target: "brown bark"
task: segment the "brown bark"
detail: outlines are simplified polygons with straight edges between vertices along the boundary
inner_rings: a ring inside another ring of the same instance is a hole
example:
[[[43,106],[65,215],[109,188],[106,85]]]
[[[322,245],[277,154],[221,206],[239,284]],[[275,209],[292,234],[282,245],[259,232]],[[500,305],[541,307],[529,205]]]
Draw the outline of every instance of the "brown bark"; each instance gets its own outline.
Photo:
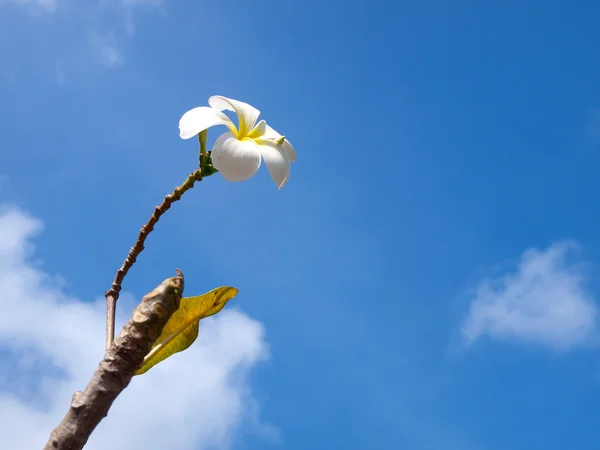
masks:
[[[178,276],[165,280],[153,291],[145,296],[137,307],[119,335],[108,349],[89,383],[83,392],[76,392],[73,396],[69,410],[63,420],[52,432],[44,450],[79,450],[83,448],[96,426],[107,414],[112,404],[119,394],[125,389],[140,366],[171,315],[178,309],[184,286],[182,273],[178,271]]]

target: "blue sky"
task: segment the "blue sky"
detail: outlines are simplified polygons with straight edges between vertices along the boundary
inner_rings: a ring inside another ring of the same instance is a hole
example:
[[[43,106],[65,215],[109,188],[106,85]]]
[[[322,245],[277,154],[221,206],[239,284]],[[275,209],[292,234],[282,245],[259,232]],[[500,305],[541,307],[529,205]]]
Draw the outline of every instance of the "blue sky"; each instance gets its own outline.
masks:
[[[180,115],[218,93],[259,107],[266,121],[290,139],[298,153],[288,185],[278,192],[264,168],[247,183],[228,183],[217,175],[203,181],[163,218],[124,285],[132,303],[179,267],[186,273],[186,293],[192,296],[226,283],[240,288],[240,294],[228,307],[233,315],[207,322],[220,331],[198,345],[228,344],[239,320],[255,342],[225,370],[242,368],[243,384],[234,384],[240,401],[252,402],[254,413],[238,415],[214,445],[243,449],[386,448],[468,450],[533,450],[594,449],[600,437],[596,417],[600,401],[599,308],[600,220],[596,200],[600,144],[600,33],[597,26],[600,5],[593,1],[568,2],[389,2],[329,1],[279,2],[105,1],[88,3],[14,0],[0,3],[0,65],[1,201],[17,223],[43,223],[43,233],[30,237],[25,224],[1,229],[22,247],[33,241],[36,252],[24,260],[6,243],[6,259],[60,278],[60,295],[97,303],[154,206],[195,168],[197,144],[179,139],[177,125]],[[30,369],[12,370],[24,347],[15,350],[10,333],[0,328],[0,342],[6,364],[1,365],[0,391],[34,415],[39,408],[22,385],[39,385],[46,348],[36,347]],[[169,371],[193,370],[191,380],[202,380],[205,367],[190,351],[170,360]],[[200,449],[208,447],[193,434],[180,448]],[[204,409],[202,391],[190,411]],[[223,131],[215,127],[208,133],[211,141]],[[102,355],[90,355],[90,369]]]

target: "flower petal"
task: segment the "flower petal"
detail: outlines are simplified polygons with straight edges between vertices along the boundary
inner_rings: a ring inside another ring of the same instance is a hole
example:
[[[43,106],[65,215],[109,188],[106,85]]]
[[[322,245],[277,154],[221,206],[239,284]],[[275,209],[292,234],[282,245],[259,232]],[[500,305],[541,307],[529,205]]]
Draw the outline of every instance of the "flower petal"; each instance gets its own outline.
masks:
[[[257,144],[253,141],[249,139],[241,141],[231,132],[226,132],[217,139],[213,145],[212,160],[214,167],[218,169],[224,178],[229,181],[235,182],[244,181],[250,178],[256,173],[260,166],[261,162],[261,153]]]
[[[252,139],[256,139],[261,137],[265,134],[267,125],[266,124],[265,120],[260,120],[248,134],[247,137],[251,138]]]
[[[213,126],[221,124],[225,125],[233,132],[237,131],[233,123],[225,114],[211,107],[196,107],[186,112],[181,118],[179,122],[180,136],[183,139],[188,139],[195,136],[202,131]]]
[[[282,148],[283,147],[291,163],[296,161],[296,153],[293,147],[290,142],[286,138],[282,144]],[[276,131],[271,127],[267,124],[265,124],[265,129],[264,133],[261,137],[268,139],[274,140],[281,137],[282,135]]]
[[[264,160],[271,177],[271,178],[280,190],[288,181],[290,174],[290,161],[283,147],[271,141],[262,140],[258,146],[261,154]]]
[[[242,138],[246,136],[254,126],[260,114],[259,110],[248,104],[237,100],[231,99],[221,96],[213,96],[209,98],[208,102],[211,107],[220,111],[226,110],[233,111],[237,114],[239,122],[238,138]]]

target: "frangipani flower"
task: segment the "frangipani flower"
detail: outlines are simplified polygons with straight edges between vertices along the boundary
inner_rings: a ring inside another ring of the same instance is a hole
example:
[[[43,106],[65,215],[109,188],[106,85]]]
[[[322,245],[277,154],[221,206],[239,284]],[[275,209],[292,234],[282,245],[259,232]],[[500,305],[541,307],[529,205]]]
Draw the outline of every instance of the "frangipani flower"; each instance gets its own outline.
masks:
[[[252,177],[258,170],[263,158],[272,179],[280,190],[287,182],[290,174],[290,164],[296,160],[295,150],[286,138],[277,132],[262,120],[257,123],[260,111],[246,103],[221,96],[211,96],[208,101],[210,106],[196,107],[186,112],[181,118],[179,123],[180,135],[181,139],[188,139],[215,125],[225,125],[229,130],[216,139],[212,151],[212,158],[213,166],[218,169],[226,180],[235,182],[244,181]],[[234,111],[237,115],[239,123],[238,128],[222,111]]]

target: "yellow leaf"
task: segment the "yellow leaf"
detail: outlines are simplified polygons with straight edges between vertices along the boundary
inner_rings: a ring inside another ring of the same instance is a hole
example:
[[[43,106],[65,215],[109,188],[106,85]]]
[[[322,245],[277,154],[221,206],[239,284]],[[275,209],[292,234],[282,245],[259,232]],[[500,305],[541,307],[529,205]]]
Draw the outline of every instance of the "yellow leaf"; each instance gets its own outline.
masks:
[[[146,357],[136,375],[143,374],[155,365],[176,353],[185,350],[191,346],[198,336],[198,328],[200,320],[220,312],[227,302],[237,295],[238,289],[231,287],[220,287],[200,296],[182,298],[178,310],[174,313],[166,324],[151,350]]]

